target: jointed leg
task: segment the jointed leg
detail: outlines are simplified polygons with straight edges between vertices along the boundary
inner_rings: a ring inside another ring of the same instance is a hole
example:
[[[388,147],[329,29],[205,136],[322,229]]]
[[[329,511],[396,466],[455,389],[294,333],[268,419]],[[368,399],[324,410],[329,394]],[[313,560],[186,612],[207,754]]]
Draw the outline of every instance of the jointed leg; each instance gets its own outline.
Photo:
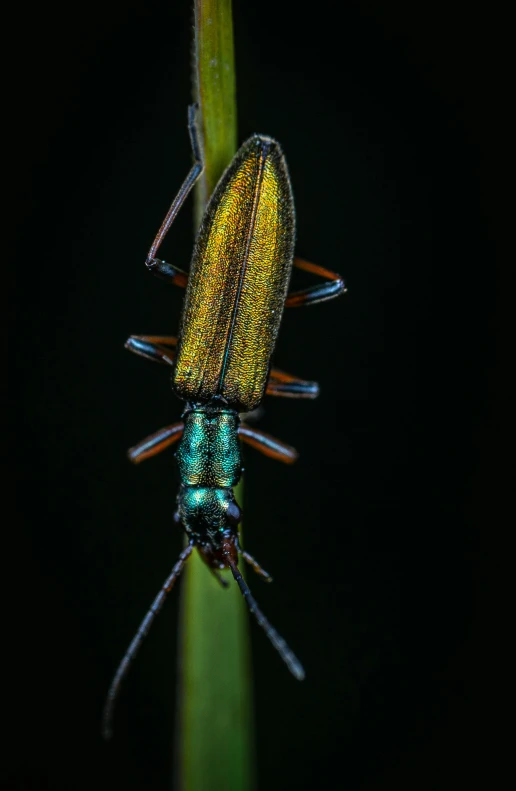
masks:
[[[204,167],[203,159],[195,121],[197,106],[192,104],[188,109],[188,125],[194,162],[191,169],[173,201],[148,253],[146,263],[149,269],[162,277],[174,282],[178,285],[185,285],[187,277],[185,273],[163,262],[156,258],[157,253],[168,231],[184,202],[203,171]]]
[[[294,307],[308,305],[334,298],[345,292],[346,288],[341,276],[320,266],[311,263],[299,258],[294,258],[294,266],[300,269],[322,277],[328,282],[320,284],[301,290],[290,293],[287,297],[285,303],[285,307]]]
[[[136,464],[148,458],[155,456],[181,439],[184,429],[184,422],[178,422],[169,426],[163,428],[149,436],[133,447],[129,449],[128,454],[129,460]]]
[[[171,336],[156,336],[134,335],[129,337],[125,344],[125,348],[132,352],[149,360],[169,365],[173,364],[175,353],[170,351],[167,347],[174,348],[178,341],[177,337]]]
[[[319,385],[315,382],[306,381],[277,369],[272,369],[266,391],[266,394],[291,398],[314,399],[318,397],[319,393]]]
[[[154,275],[170,284],[185,288],[188,280],[188,273],[160,259],[155,258],[147,261],[146,262],[147,269]]]
[[[290,464],[296,461],[298,457],[297,451],[292,447],[257,429],[252,428],[246,425],[241,423],[238,429],[238,434],[242,441],[260,451],[265,455],[269,457],[285,463]]]

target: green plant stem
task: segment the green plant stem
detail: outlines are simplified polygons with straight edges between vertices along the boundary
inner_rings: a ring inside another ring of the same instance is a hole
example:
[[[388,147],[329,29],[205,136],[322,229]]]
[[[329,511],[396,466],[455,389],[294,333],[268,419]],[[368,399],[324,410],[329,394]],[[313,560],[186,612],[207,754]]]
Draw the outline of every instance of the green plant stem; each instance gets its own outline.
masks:
[[[247,611],[239,590],[230,575],[228,589],[223,589],[195,551],[188,563],[183,584],[180,641],[181,701],[178,726],[178,754],[179,788],[183,791],[248,791],[253,787],[252,752],[252,700]],[[205,170],[196,190],[195,216],[198,225],[208,199],[222,173],[236,151],[236,111],[231,0],[195,0],[195,38],[194,71],[195,98],[199,104],[198,123],[204,154]],[[237,500],[242,504],[242,488],[240,484],[236,492]]]
[[[194,88],[195,98],[200,107],[200,131],[204,152],[205,169],[196,189],[196,211],[199,222],[207,201],[223,172],[235,154],[237,145],[236,102],[236,87],[234,57],[232,13],[232,0],[195,0],[195,23]]]

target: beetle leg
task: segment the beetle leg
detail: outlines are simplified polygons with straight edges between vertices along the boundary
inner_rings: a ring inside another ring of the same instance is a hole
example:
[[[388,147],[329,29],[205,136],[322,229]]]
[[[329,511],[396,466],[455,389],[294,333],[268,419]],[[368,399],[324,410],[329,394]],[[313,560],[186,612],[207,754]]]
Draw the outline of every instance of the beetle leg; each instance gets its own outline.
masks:
[[[297,460],[298,455],[297,451],[292,447],[257,429],[252,428],[244,424],[240,424],[238,430],[238,434],[243,441],[261,452],[265,455],[288,464],[292,463]]]
[[[168,365],[172,365],[176,353],[165,347],[176,347],[178,341],[177,337],[169,336],[131,335],[125,343],[125,348],[134,353],[147,359]]]
[[[180,188],[169,209],[156,236],[147,256],[146,263],[149,268],[161,276],[165,276],[173,282],[176,275],[171,275],[172,272],[179,273],[179,277],[184,277],[186,274],[155,258],[157,253],[176,216],[204,169],[204,165],[196,122],[197,105],[189,105],[188,112],[188,126],[194,163]],[[177,285],[184,285],[182,282]]]
[[[265,394],[290,398],[313,399],[317,398],[319,394],[319,387],[316,382],[306,381],[277,369],[272,369]]]
[[[162,260],[155,258],[146,261],[147,269],[154,275],[170,284],[185,288],[188,280],[188,274],[184,271]]]
[[[295,307],[313,304],[331,299],[343,293],[347,290],[343,279],[337,274],[320,266],[311,263],[299,258],[294,258],[294,266],[300,269],[322,277],[328,282],[320,284],[301,290],[290,293],[287,297],[285,303],[285,307]]]
[[[184,428],[184,424],[182,421],[163,428],[151,435],[147,437],[136,445],[129,449],[128,454],[129,460],[136,464],[159,453],[180,440],[182,436]]]

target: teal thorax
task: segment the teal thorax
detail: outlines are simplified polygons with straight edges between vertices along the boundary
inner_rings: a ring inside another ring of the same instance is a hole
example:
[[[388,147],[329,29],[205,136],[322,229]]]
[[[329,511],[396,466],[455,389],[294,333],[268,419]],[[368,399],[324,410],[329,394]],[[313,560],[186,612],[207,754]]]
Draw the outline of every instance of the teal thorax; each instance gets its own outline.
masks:
[[[223,568],[227,566],[221,555],[223,544],[236,535],[236,529],[242,513],[234,497],[233,488],[241,477],[242,467],[238,433],[239,420],[238,413],[231,409],[210,405],[191,408],[184,416],[184,432],[177,453],[177,457],[181,478],[181,485],[177,501],[178,505],[175,518],[184,528],[189,537],[193,540],[207,563],[214,568]]]

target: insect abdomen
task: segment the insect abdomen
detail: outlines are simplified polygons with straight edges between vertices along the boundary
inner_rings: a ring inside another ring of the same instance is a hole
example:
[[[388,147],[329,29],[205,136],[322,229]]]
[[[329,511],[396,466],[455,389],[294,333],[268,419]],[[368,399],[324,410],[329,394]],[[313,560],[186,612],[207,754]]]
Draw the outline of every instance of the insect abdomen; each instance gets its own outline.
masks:
[[[207,402],[215,395],[221,395],[230,406],[240,411],[251,410],[261,401],[267,381],[270,359],[275,344],[289,282],[294,250],[294,207],[287,167],[279,145],[269,138],[254,136],[243,145],[221,179],[210,201],[200,229],[189,274],[174,375],[174,388],[180,398],[193,402]]]

